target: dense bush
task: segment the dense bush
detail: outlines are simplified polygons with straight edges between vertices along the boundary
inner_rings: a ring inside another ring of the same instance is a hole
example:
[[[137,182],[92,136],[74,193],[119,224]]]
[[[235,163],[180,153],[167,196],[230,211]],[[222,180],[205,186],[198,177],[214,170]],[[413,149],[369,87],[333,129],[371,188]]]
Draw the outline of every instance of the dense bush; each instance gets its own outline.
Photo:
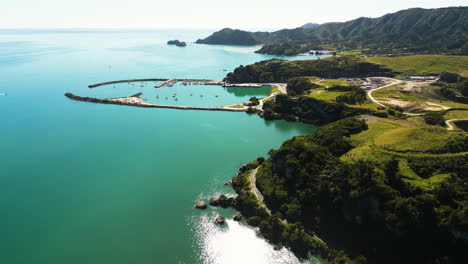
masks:
[[[424,115],[424,119],[427,124],[431,125],[435,125],[446,126],[445,120],[442,112],[429,112]]]
[[[452,230],[459,232],[468,232],[468,186],[466,182],[468,156],[416,156],[407,158],[383,157],[372,161],[357,159],[350,163],[342,161],[338,157],[353,148],[347,137],[367,129],[365,122],[355,118],[346,118],[319,128],[312,136],[295,137],[287,141],[276,151],[270,151],[270,158],[264,162],[257,174],[257,186],[261,191],[268,206],[277,217],[287,219],[288,223],[316,233],[327,242],[339,242],[346,251],[353,254],[362,253],[367,256],[370,263],[429,263],[436,260],[446,259],[455,264],[463,258],[459,253],[466,241],[453,239]],[[279,224],[276,218],[267,218],[260,223],[260,228],[266,232],[271,240],[285,239],[292,241],[290,245],[295,251],[302,252],[307,248],[303,239],[296,240],[302,235]],[[466,136],[454,137],[451,147],[463,151],[466,147]],[[439,175],[448,175],[446,180],[432,188],[428,188],[426,181]],[[420,178],[420,183],[415,184],[407,182],[408,168]]]
[[[276,96],[275,100],[267,101],[263,106],[264,113],[263,114],[264,118],[268,120],[279,119],[283,119],[291,121],[296,121],[296,118],[302,122],[316,124],[326,124],[344,118],[372,112],[369,110],[349,107],[343,104],[328,102],[305,96],[300,96],[296,98],[286,95],[281,94]]]
[[[315,76],[331,79],[345,77],[383,76],[394,76],[391,70],[385,68],[380,65],[366,62],[364,59],[356,56],[342,56],[316,60],[307,60],[287,61],[275,59],[259,62],[250,65],[237,67],[234,72],[228,73],[224,80],[229,83],[250,83],[287,82],[289,78],[304,76]]]
[[[310,78],[306,77],[296,77],[288,80],[286,89],[287,89],[288,94],[295,96],[296,95],[301,95],[308,91],[312,90],[312,89],[320,87],[321,86],[311,82]]]

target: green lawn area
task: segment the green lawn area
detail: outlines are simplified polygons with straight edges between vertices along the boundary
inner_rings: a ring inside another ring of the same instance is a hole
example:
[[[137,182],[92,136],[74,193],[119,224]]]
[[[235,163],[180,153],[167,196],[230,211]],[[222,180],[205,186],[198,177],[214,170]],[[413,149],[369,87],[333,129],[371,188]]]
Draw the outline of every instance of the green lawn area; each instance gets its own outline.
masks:
[[[456,110],[452,111],[448,111],[444,116],[445,119],[468,119],[468,110]]]
[[[365,143],[375,145],[375,139],[379,136],[386,132],[399,128],[404,127],[416,127],[416,125],[410,123],[393,120],[382,118],[378,118],[373,122],[368,122],[368,129],[358,134],[351,136],[351,139],[354,145],[367,144]]]
[[[272,90],[270,92],[270,94],[276,93],[281,91],[279,89],[277,86],[273,86]]]
[[[404,93],[397,90],[398,86],[399,85],[392,85],[392,86],[375,91],[371,94],[376,98],[397,98],[403,100],[415,102],[427,101],[424,99],[420,98],[416,96],[412,93]]]
[[[242,105],[237,104],[239,105],[228,106],[231,108],[244,108],[244,106]]]
[[[323,90],[321,90],[312,93],[306,96],[321,100],[326,101],[332,102],[336,102],[336,97],[350,92],[331,92]]]
[[[381,64],[393,70],[406,75],[429,75],[433,74],[436,75],[446,71],[454,73],[463,74],[464,76],[468,76],[468,56],[457,56],[435,55],[416,55],[412,56],[392,57],[372,57],[366,58],[366,61],[377,64]]]
[[[327,87],[327,88],[334,85],[341,85],[346,86],[350,84],[344,80],[338,79],[323,79],[320,81],[317,82],[324,85]]]
[[[332,102],[336,103],[336,97],[337,97],[344,94],[351,93],[349,92],[332,91],[322,90],[316,90],[306,96],[325,101]],[[379,106],[369,100],[366,103],[362,104],[358,104],[354,105],[350,104],[346,104],[347,106],[355,108],[364,108],[369,109],[378,110]]]
[[[468,104],[466,104],[455,102],[450,101],[434,100],[430,100],[428,101],[433,102],[441,105],[450,107],[454,108],[458,108],[467,109],[468,111]]]
[[[448,132],[445,128],[439,127],[421,127],[417,128],[401,127],[383,133],[375,138],[375,144],[380,147],[387,150],[399,152],[421,152],[426,153],[434,150],[443,148],[457,134]]]
[[[354,146],[358,147],[355,151],[363,151],[358,149],[359,147],[366,146],[372,147],[374,151],[380,152],[385,154],[401,156],[412,155],[433,155],[435,149],[443,149],[448,143],[465,134],[464,132],[448,132],[446,128],[433,126],[423,125],[416,122],[405,120],[392,120],[384,118],[374,118],[374,122],[367,122],[368,129],[360,133],[350,137],[351,141]],[[447,153],[446,155],[457,155],[456,153]],[[444,155],[446,154],[442,153],[436,155]]]

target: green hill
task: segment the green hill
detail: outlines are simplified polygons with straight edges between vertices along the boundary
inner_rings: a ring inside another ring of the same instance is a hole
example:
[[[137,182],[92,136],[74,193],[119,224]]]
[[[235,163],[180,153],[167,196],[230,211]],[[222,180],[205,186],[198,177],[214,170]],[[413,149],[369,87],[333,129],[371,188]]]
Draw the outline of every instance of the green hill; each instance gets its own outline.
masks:
[[[436,53],[459,54],[468,55],[468,45],[466,40],[468,36],[468,7],[448,7],[450,8],[427,9],[417,8],[404,10],[377,18],[367,18],[363,17],[343,23],[328,23],[312,28],[285,29],[273,32],[250,32],[238,30],[224,29],[203,40],[198,40],[197,43],[214,44],[246,45],[265,44],[273,45],[282,43],[307,44],[312,47],[333,48],[340,50],[346,50],[361,49],[373,54],[418,53],[424,53],[431,54]]]

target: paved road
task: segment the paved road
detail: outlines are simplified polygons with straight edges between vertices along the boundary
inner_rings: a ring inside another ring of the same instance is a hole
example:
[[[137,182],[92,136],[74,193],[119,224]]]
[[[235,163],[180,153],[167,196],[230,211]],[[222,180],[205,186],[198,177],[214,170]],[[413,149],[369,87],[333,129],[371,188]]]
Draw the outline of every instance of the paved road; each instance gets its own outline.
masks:
[[[252,171],[249,177],[250,177],[250,185],[252,192],[256,198],[259,202],[261,206],[265,208],[269,215],[270,214],[271,216],[271,212],[268,208],[264,202],[264,198],[260,191],[257,189],[256,184],[256,176],[258,169],[258,167]]]
[[[382,103],[377,100],[372,96],[372,92],[394,85],[401,83],[403,81],[391,78],[381,77],[383,79],[392,80],[393,82],[387,85],[374,89],[368,91],[367,94],[368,98],[372,101],[380,106],[387,108],[389,107]],[[411,116],[420,116],[423,114],[412,113],[408,112],[404,112],[404,114]]]
[[[372,96],[372,92],[394,85],[401,83],[401,80],[394,79],[390,78],[383,78],[382,76],[382,79],[392,80],[393,82],[387,85],[374,89],[372,89],[367,92],[367,96],[368,96],[370,100],[379,105],[383,107],[387,108],[389,107],[381,103]]]
[[[457,121],[468,121],[468,119],[449,119],[451,120],[447,120],[445,121],[447,125],[447,130],[454,130],[456,126],[453,125],[452,122]]]

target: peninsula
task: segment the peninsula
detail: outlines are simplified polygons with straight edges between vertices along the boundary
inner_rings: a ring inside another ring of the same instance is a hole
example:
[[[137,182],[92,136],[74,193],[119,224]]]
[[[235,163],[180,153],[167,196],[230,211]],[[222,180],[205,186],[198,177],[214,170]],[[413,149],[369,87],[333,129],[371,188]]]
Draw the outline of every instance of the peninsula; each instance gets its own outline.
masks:
[[[468,46],[466,39],[466,21],[468,17],[468,7],[450,7],[446,8],[430,9],[414,8],[400,11],[377,18],[369,18],[363,17],[341,23],[327,23],[316,26],[291,29],[284,29],[272,32],[250,32],[225,28],[204,39],[200,39],[195,43],[204,44],[243,45],[263,45],[265,46],[256,52],[262,53],[288,56],[296,55],[314,50],[327,50],[332,49],[338,52],[361,52],[368,55],[377,55],[439,54],[466,55]]]
[[[348,60],[359,66],[366,58],[350,57],[329,58],[324,60],[292,62],[273,60],[239,67],[225,77],[225,81],[262,81],[266,79],[287,80],[287,94],[280,94],[264,104],[259,115],[267,119],[282,119],[323,125],[313,135],[291,138],[277,150],[270,150],[268,159],[261,157],[241,167],[231,183],[238,195],[233,205],[252,226],[259,228],[259,232],[272,243],[288,247],[297,255],[305,258],[310,254],[321,257],[333,263],[461,263],[468,256],[464,249],[468,246],[468,192],[466,168],[468,161],[468,134],[463,131],[468,123],[468,57],[458,56],[421,56],[369,58],[374,63],[378,62],[383,68],[370,67],[369,76],[376,69],[392,77],[363,77],[364,72],[353,71],[352,63],[342,63],[334,68],[332,62]],[[320,65],[322,70],[315,70],[314,65]],[[359,72],[361,77],[348,77]],[[459,128],[452,125],[456,122],[460,122]]]

